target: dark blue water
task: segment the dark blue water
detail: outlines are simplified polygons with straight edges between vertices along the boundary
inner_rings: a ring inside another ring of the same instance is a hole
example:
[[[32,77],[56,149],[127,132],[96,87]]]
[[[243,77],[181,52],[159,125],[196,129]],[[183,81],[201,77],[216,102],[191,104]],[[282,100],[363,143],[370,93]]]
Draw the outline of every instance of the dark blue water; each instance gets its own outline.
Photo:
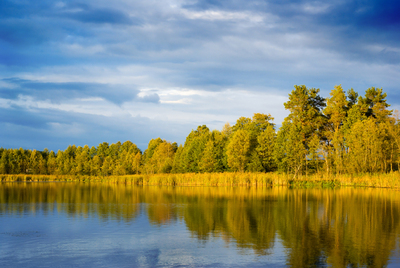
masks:
[[[352,266],[367,267],[400,267],[399,232],[400,199],[397,192],[378,190],[374,191],[346,190],[241,189],[237,188],[165,188],[104,185],[35,183],[29,184],[8,183],[0,185],[0,267],[266,267],[348,267]]]

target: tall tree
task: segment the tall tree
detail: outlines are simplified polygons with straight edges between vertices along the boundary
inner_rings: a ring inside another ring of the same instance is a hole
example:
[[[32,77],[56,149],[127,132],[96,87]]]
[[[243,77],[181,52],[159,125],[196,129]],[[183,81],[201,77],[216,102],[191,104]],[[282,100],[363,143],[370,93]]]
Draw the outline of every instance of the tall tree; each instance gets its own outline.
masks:
[[[385,120],[392,114],[392,110],[387,109],[390,105],[386,103],[387,94],[383,92],[382,88],[372,87],[366,90],[365,97],[360,97],[359,102],[362,110],[367,117],[373,116],[376,120],[377,118],[377,122],[381,122]]]
[[[231,136],[232,132],[232,128],[229,123],[228,121],[223,127],[221,131],[222,134],[228,138]]]
[[[184,146],[180,145],[179,146],[174,157],[174,159],[171,172],[174,173],[184,173],[184,170],[182,166],[183,165],[182,160],[183,147]]]
[[[248,153],[249,159],[247,164],[246,162],[246,169],[250,171],[265,171],[268,160],[268,154],[272,152],[271,148],[267,148],[269,143],[268,139],[272,139],[275,132],[274,125],[272,122],[274,118],[269,114],[255,113],[252,118],[248,118],[242,117],[237,120],[236,124],[232,128],[234,134],[238,130],[243,130],[248,134],[249,138],[249,149]],[[265,151],[269,149],[269,152]]]
[[[148,170],[152,173],[170,173],[172,169],[173,159],[174,161],[175,148],[171,143],[164,140],[163,142],[158,145],[154,152],[154,153],[151,158],[146,165],[148,165]]]
[[[222,172],[228,169],[227,158],[226,153],[226,149],[228,141],[228,137],[223,133],[217,130],[213,130],[211,133],[211,139],[213,140],[214,146],[214,156],[216,160],[216,163],[214,167],[214,172]]]
[[[52,150],[49,154],[49,156],[47,162],[47,172],[52,175],[57,174],[57,167],[56,156],[54,152]]]
[[[133,152],[130,154],[134,157],[131,157],[132,165],[132,172],[135,174],[139,174],[140,170],[140,167],[142,159],[142,155],[140,151],[134,155],[134,152]]]
[[[5,151],[3,148],[0,160],[0,174],[8,174],[8,150],[5,149]]]
[[[279,142],[276,147],[277,150],[275,159],[279,161],[290,170],[296,175],[303,170],[307,173],[307,156],[309,152],[309,144],[313,135],[321,136],[323,127],[326,119],[321,110],[326,106],[325,99],[318,95],[319,89],[312,88],[308,89],[304,86],[295,86],[295,88],[289,95],[289,101],[284,103],[285,109],[289,110],[290,114],[286,117],[278,135],[277,141]],[[302,154],[301,159],[299,159],[299,154]],[[289,161],[291,158],[294,162]]]
[[[181,166],[184,172],[199,172],[200,170],[199,165],[205,148],[210,136],[210,131],[206,125],[201,125],[203,126],[198,126],[198,128],[190,133],[186,139],[183,149],[181,161]]]
[[[258,146],[257,144],[256,150],[260,160],[262,166],[265,172],[266,171],[272,171],[275,167],[275,162],[273,158],[274,152],[274,145],[276,141],[276,134],[274,126],[270,124],[258,135],[257,140]]]
[[[344,135],[342,127],[345,120],[346,120],[347,112],[349,108],[349,102],[343,89],[340,85],[334,87],[330,94],[330,98],[327,98],[327,105],[323,112],[327,116],[327,120],[325,132],[326,141],[323,147],[326,166],[327,171],[329,174],[330,168],[331,157],[332,158],[335,166],[338,173],[342,172],[343,168],[343,159],[345,151],[344,139]],[[331,156],[331,152],[334,154]]]
[[[156,138],[158,139],[151,139],[149,142],[147,149],[144,151],[142,159],[144,165],[146,166],[146,163],[148,167],[151,164],[148,164],[154,153],[157,147],[163,142],[161,138]]]
[[[325,99],[318,95],[320,90],[314,88],[308,89],[304,86],[293,86],[296,88],[289,95],[289,101],[284,103],[285,109],[289,110],[290,114],[285,118],[285,121],[291,122],[296,124],[299,123],[301,128],[302,141],[306,148],[310,137],[318,130],[322,127],[325,120],[321,110],[326,106]]]
[[[19,151],[18,149],[14,149],[10,151],[11,158],[10,156],[9,161],[9,173],[14,174],[24,173],[21,170],[21,159],[19,156]]]
[[[199,164],[199,168],[201,172],[214,172],[215,168],[216,165],[218,160],[216,159],[214,151],[215,151],[213,139],[210,139],[209,140],[206,144],[201,160]]]
[[[239,129],[234,132],[232,137],[229,142],[227,149],[228,164],[231,169],[235,171],[244,172],[247,165],[249,161],[250,155],[250,134],[243,129]]]
[[[306,165],[306,155],[309,153],[303,142],[302,127],[300,122],[294,123],[288,121],[284,121],[279,131],[277,136],[276,141],[274,148],[274,160],[276,161],[279,170],[288,173],[294,174],[294,178],[296,178],[298,174],[302,172],[302,168]]]

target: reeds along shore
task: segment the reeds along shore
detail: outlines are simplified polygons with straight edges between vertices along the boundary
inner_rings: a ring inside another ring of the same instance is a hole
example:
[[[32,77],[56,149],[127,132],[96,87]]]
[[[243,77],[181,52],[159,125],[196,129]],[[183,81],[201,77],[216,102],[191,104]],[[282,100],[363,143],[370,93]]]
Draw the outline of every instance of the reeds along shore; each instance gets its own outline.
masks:
[[[103,182],[142,185],[196,186],[283,186],[316,187],[352,186],[390,188],[400,188],[400,172],[395,172],[380,174],[337,175],[325,176],[322,174],[315,174],[307,176],[300,176],[294,179],[292,175],[275,172],[268,173],[232,172],[224,173],[195,173],[173,174],[132,175],[118,176],[84,176],[62,175],[28,175],[24,174],[16,175],[0,175],[0,180],[4,182],[17,181],[45,182],[52,181],[69,181],[92,182]]]

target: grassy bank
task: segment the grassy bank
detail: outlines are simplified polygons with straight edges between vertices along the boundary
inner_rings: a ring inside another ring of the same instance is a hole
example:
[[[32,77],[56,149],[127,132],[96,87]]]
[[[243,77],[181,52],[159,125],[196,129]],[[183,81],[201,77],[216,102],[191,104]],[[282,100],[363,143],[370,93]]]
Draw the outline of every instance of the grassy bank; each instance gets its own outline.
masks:
[[[397,172],[381,174],[337,175],[326,176],[322,174],[316,174],[308,176],[301,176],[295,179],[290,175],[278,173],[203,173],[168,174],[138,175],[114,176],[84,176],[62,175],[0,175],[0,181],[70,181],[93,182],[104,182],[143,185],[165,185],[188,186],[267,186],[282,185],[300,187],[320,187],[343,186],[379,187],[390,188],[400,188],[400,173]]]

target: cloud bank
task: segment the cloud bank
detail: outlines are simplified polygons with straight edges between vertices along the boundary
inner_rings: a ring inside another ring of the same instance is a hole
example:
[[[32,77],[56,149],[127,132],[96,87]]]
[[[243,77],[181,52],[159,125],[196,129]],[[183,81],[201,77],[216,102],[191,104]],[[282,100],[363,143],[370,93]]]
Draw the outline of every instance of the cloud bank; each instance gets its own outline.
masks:
[[[239,116],[251,116],[256,112],[271,113],[278,125],[287,114],[282,105],[295,84],[321,88],[321,95],[327,97],[335,85],[340,84],[347,89],[352,87],[361,94],[370,87],[383,87],[393,108],[399,107],[400,99],[398,88],[400,78],[400,4],[395,1],[329,1],[274,0],[196,1],[192,0],[146,1],[17,1],[5,0],[0,2],[0,121],[2,129],[0,133],[0,147],[42,149],[46,147],[53,150],[64,149],[70,144],[93,146],[103,141],[112,142],[130,140],[145,150],[149,139],[159,137],[182,144],[189,131],[204,123],[212,129],[221,129],[225,122],[234,123]]]

